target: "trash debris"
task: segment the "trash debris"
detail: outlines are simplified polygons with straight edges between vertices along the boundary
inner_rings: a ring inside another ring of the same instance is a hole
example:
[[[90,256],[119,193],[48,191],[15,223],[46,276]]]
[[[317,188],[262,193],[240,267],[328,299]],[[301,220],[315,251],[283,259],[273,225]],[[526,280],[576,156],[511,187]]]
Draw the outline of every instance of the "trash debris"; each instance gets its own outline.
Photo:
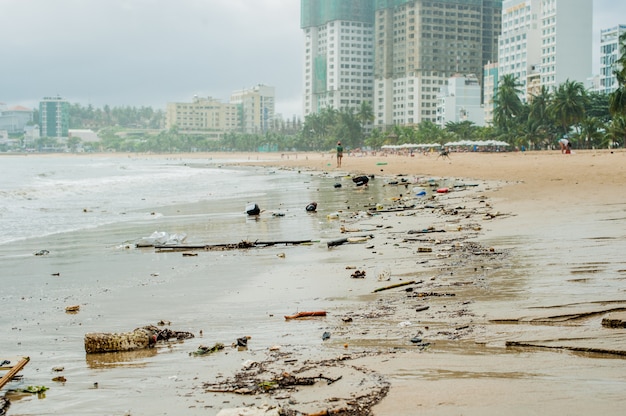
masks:
[[[40,250],[34,253],[35,256],[43,256],[49,254],[49,251],[44,249]]]
[[[330,332],[325,332],[322,334],[322,338],[324,341],[330,339],[331,335]]]
[[[220,343],[215,343],[212,347],[202,346],[202,345],[198,347],[197,351],[193,352],[193,355],[197,356],[204,355],[216,352],[221,350],[224,349],[224,344]]]
[[[299,312],[295,314],[291,315],[288,315],[284,316],[286,320],[297,319],[307,317],[327,316],[326,315],[326,311],[310,311],[306,312]]]
[[[236,339],[236,346],[241,347],[247,347],[247,344],[248,340],[252,337],[248,336],[244,336]]]
[[[41,385],[42,386],[36,386],[32,385],[30,386],[25,387],[27,388],[16,389],[17,392],[26,393],[36,394],[45,392],[45,391],[49,390],[49,388],[45,386]]]
[[[192,333],[183,331],[173,331],[169,329],[160,329],[155,326],[144,326],[146,327],[138,328],[131,332],[117,333],[87,333],[84,338],[85,352],[90,353],[128,351],[154,347],[158,341],[167,341],[171,339],[183,340],[195,337]]]
[[[351,278],[365,278],[366,274],[366,272],[362,270],[357,270],[351,274]]]
[[[277,245],[293,245],[308,244],[313,242],[313,240],[276,241],[251,241],[243,240],[238,243],[207,244],[197,245],[156,245],[155,250],[159,252],[172,251],[198,250],[211,251],[219,251],[237,249],[260,248]]]
[[[367,186],[369,179],[367,176],[363,175],[361,176],[360,176],[352,178],[352,181],[358,186]]]
[[[12,365],[10,360],[3,360],[1,367],[7,366],[11,366],[7,369],[10,370],[0,378],[0,390],[3,387],[17,375],[30,360],[30,357],[22,357],[16,364]]]
[[[317,203],[315,202],[310,202],[305,208],[307,212],[316,212],[317,208]]]
[[[154,231],[150,236],[141,238],[140,240],[135,243],[136,247],[150,247],[158,245],[171,245],[180,244],[184,242],[187,236],[185,233],[175,234],[170,234],[166,232],[162,231]]]
[[[75,313],[79,311],[80,309],[80,305],[71,305],[73,306],[68,306],[65,308],[65,312],[68,313]]]
[[[384,287],[379,288],[374,290],[373,293],[400,287],[408,285],[414,284],[417,282],[412,280],[412,281],[403,282]]]
[[[261,211],[257,203],[251,203],[247,205],[246,206],[245,211],[247,215],[252,216],[259,215]]]
[[[143,328],[138,328],[131,332],[117,333],[87,333],[84,337],[85,352],[89,353],[113,352],[122,351],[127,351],[154,347],[156,343],[156,334]]]

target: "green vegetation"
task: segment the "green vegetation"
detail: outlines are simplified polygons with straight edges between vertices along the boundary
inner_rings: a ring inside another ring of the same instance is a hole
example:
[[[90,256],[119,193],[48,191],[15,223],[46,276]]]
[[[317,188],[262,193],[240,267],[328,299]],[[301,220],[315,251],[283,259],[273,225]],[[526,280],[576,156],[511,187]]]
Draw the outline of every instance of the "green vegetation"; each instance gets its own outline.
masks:
[[[217,139],[201,134],[184,134],[175,127],[165,130],[165,112],[147,107],[120,107],[95,109],[90,105],[85,108],[77,104],[70,105],[70,129],[93,129],[101,140],[96,143],[81,143],[80,139],[72,138],[62,145],[53,138],[40,138],[31,146],[38,151],[58,151],[143,152],[260,151],[332,151],[337,141],[341,140],[346,150],[365,148],[377,149],[384,145],[419,144],[443,144],[451,141],[468,140],[496,140],[506,142],[516,148],[534,150],[552,148],[560,137],[567,135],[576,149],[626,147],[626,33],[620,37],[620,58],[614,71],[619,84],[618,89],[610,95],[588,92],[581,83],[569,80],[551,90],[544,87],[527,101],[521,99],[520,81],[511,75],[502,76],[496,93],[493,125],[481,128],[468,121],[447,123],[443,129],[428,120],[413,126],[387,126],[383,128],[372,128],[374,114],[371,102],[363,102],[358,110],[326,108],[317,113],[308,115],[304,120],[274,120],[267,132],[254,134],[230,132]],[[26,148],[23,137],[16,137],[16,142],[20,149]],[[11,150],[8,145],[2,144],[0,151]]]

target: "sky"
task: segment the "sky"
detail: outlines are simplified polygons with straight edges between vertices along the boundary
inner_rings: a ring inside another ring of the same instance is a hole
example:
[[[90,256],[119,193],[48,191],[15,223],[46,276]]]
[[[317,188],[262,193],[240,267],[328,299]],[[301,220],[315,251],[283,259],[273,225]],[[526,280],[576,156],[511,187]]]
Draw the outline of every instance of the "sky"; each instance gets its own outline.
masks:
[[[73,104],[91,105],[97,108],[129,106],[165,109],[168,102],[191,102],[193,96],[212,97],[226,103],[233,91],[264,84],[275,87],[276,111],[287,118],[302,115],[304,37],[300,25],[300,0],[0,0],[0,101],[10,107],[18,105],[36,109],[42,97],[59,95]],[[593,32],[594,36],[594,72],[597,68],[600,29],[626,23],[626,0],[594,0]]]

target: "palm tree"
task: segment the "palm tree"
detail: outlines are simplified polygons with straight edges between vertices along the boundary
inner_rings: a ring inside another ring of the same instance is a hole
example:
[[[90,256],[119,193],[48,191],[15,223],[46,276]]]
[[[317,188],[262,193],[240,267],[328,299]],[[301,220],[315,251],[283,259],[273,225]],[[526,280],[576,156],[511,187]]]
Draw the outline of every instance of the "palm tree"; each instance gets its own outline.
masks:
[[[568,80],[561,84],[554,90],[553,99],[548,107],[548,111],[560,128],[563,135],[568,134],[572,126],[576,125],[582,121],[585,116],[585,107],[588,103],[588,99],[583,83],[576,81],[572,81]]]
[[[364,135],[366,130],[375,119],[375,117],[372,106],[371,102],[367,101],[362,101],[357,114],[357,118],[360,122]]]
[[[610,94],[609,101],[609,110],[612,115],[623,119],[626,118],[626,32],[621,34],[619,39],[620,43],[620,49],[621,55],[617,63],[621,67],[613,71],[618,83],[618,87],[614,92]],[[626,133],[622,138],[624,143],[624,147],[626,147]]]
[[[603,136],[603,134],[601,130],[603,125],[599,119],[595,117],[586,117],[580,122],[581,130],[580,135],[581,139],[584,143],[583,147],[587,149],[600,147]]]
[[[611,142],[607,143],[609,147],[619,146],[621,141],[625,148],[626,146],[626,117],[618,116],[613,119],[611,124],[609,127],[607,137]]]
[[[521,85],[516,77],[511,74],[506,74],[500,80],[495,99],[494,122],[495,126],[506,136],[510,136],[515,131],[515,124],[519,122],[518,119],[524,109],[524,105],[520,98],[521,93],[520,89]]]
[[[460,140],[470,140],[474,138],[476,133],[476,127],[474,123],[468,120],[460,122],[447,122],[445,126],[446,130],[450,132],[455,134]]]

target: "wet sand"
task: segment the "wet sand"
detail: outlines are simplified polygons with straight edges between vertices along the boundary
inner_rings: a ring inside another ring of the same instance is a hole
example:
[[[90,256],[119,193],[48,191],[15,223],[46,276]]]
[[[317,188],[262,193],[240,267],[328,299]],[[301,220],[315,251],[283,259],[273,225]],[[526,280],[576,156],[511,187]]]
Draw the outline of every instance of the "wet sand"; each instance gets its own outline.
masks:
[[[626,384],[626,330],[602,327],[602,319],[626,308],[626,261],[623,252],[626,242],[626,203],[623,194],[626,184],[626,152],[602,150],[563,155],[558,152],[496,153],[452,153],[449,160],[430,155],[378,155],[344,157],[342,169],[337,168],[332,154],[276,156],[258,155],[270,161],[252,162],[286,167],[382,176],[405,175],[410,178],[455,178],[466,183],[489,181],[483,192],[466,194],[451,192],[437,200],[475,212],[470,216],[481,225],[480,231],[464,238],[434,243],[431,256],[420,255],[427,266],[415,266],[415,246],[406,250],[390,268],[394,281],[412,279],[425,281],[415,291],[455,293],[455,298],[437,297],[412,298],[400,289],[371,299],[372,311],[386,311],[359,326],[356,318],[351,324],[359,329],[342,329],[352,343],[368,345],[368,340],[382,350],[386,343],[390,350],[382,356],[359,357],[353,362],[383,375],[391,384],[387,395],[372,409],[375,415],[450,414],[621,414]],[[466,245],[471,240],[494,252],[507,253],[506,258],[488,255],[462,260],[452,256],[437,260],[438,249]],[[416,334],[430,343],[427,349],[394,350]],[[406,225],[412,218],[388,217],[398,233],[399,221]],[[484,221],[476,212],[491,212],[499,215]],[[366,262],[373,265],[379,260],[374,253]],[[363,311],[347,311],[346,315],[364,316]],[[380,255],[389,263],[387,246]],[[429,310],[415,312],[426,304]],[[447,216],[446,223],[457,219]]]
[[[602,327],[602,318],[615,311],[626,310],[625,221],[626,152],[602,150],[563,155],[558,152],[499,153],[452,153],[449,160],[430,155],[402,156],[396,155],[344,156],[342,169],[336,168],[333,154],[195,154],[183,156],[201,159],[240,159],[239,163],[294,170],[335,178],[346,187],[354,187],[346,174],[374,174],[376,183],[395,188],[398,199],[369,202],[385,206],[368,217],[359,215],[350,199],[337,221],[321,218],[341,236],[374,235],[371,239],[326,250],[277,248],[253,255],[271,259],[284,252],[285,257],[253,279],[247,289],[224,299],[209,317],[200,304],[178,319],[179,329],[198,331],[205,319],[228,322],[227,307],[261,298],[271,299],[251,325],[272,326],[272,336],[251,338],[249,351],[230,351],[205,359],[180,360],[180,345],[158,348],[158,355],[131,354],[125,380],[108,379],[115,374],[99,371],[100,390],[113,389],[123,404],[142,401],[136,408],[160,414],[212,414],[233,407],[260,407],[263,402],[306,414],[351,408],[352,413],[381,415],[622,414],[626,388],[626,330]],[[296,386],[249,395],[216,392],[238,377],[240,381],[276,379],[286,373],[300,377],[324,376],[338,381],[328,384],[321,378],[312,386]],[[131,253],[114,266],[123,270],[131,264],[151,272],[177,269],[192,282],[211,266],[189,266],[179,257]],[[414,186],[430,187],[430,181],[451,188],[451,192],[415,202],[410,193]],[[282,322],[281,312],[326,309],[329,316],[297,322]],[[88,356],[87,363],[92,370],[119,365],[120,359],[98,361]],[[199,343],[214,342],[209,333],[202,338],[183,343],[186,350]],[[88,395],[97,406],[91,414],[104,414],[100,395]],[[255,327],[231,328],[232,337],[254,332]],[[180,313],[180,305],[163,307],[164,318]],[[76,382],[92,381],[92,374],[71,374]],[[84,329],[76,326],[68,337],[80,340]],[[407,286],[373,292],[388,285],[410,282]],[[244,359],[259,363],[242,373]],[[43,415],[50,406],[42,403],[33,409]],[[308,334],[314,334],[318,343],[302,343]],[[368,190],[353,188],[361,200]],[[161,264],[146,264],[152,256],[160,259]],[[357,271],[365,271],[365,278],[350,277]],[[404,179],[408,186],[391,185]],[[146,311],[139,316],[148,320],[151,315]],[[120,330],[129,325],[120,319]],[[331,337],[322,342],[324,331]]]

